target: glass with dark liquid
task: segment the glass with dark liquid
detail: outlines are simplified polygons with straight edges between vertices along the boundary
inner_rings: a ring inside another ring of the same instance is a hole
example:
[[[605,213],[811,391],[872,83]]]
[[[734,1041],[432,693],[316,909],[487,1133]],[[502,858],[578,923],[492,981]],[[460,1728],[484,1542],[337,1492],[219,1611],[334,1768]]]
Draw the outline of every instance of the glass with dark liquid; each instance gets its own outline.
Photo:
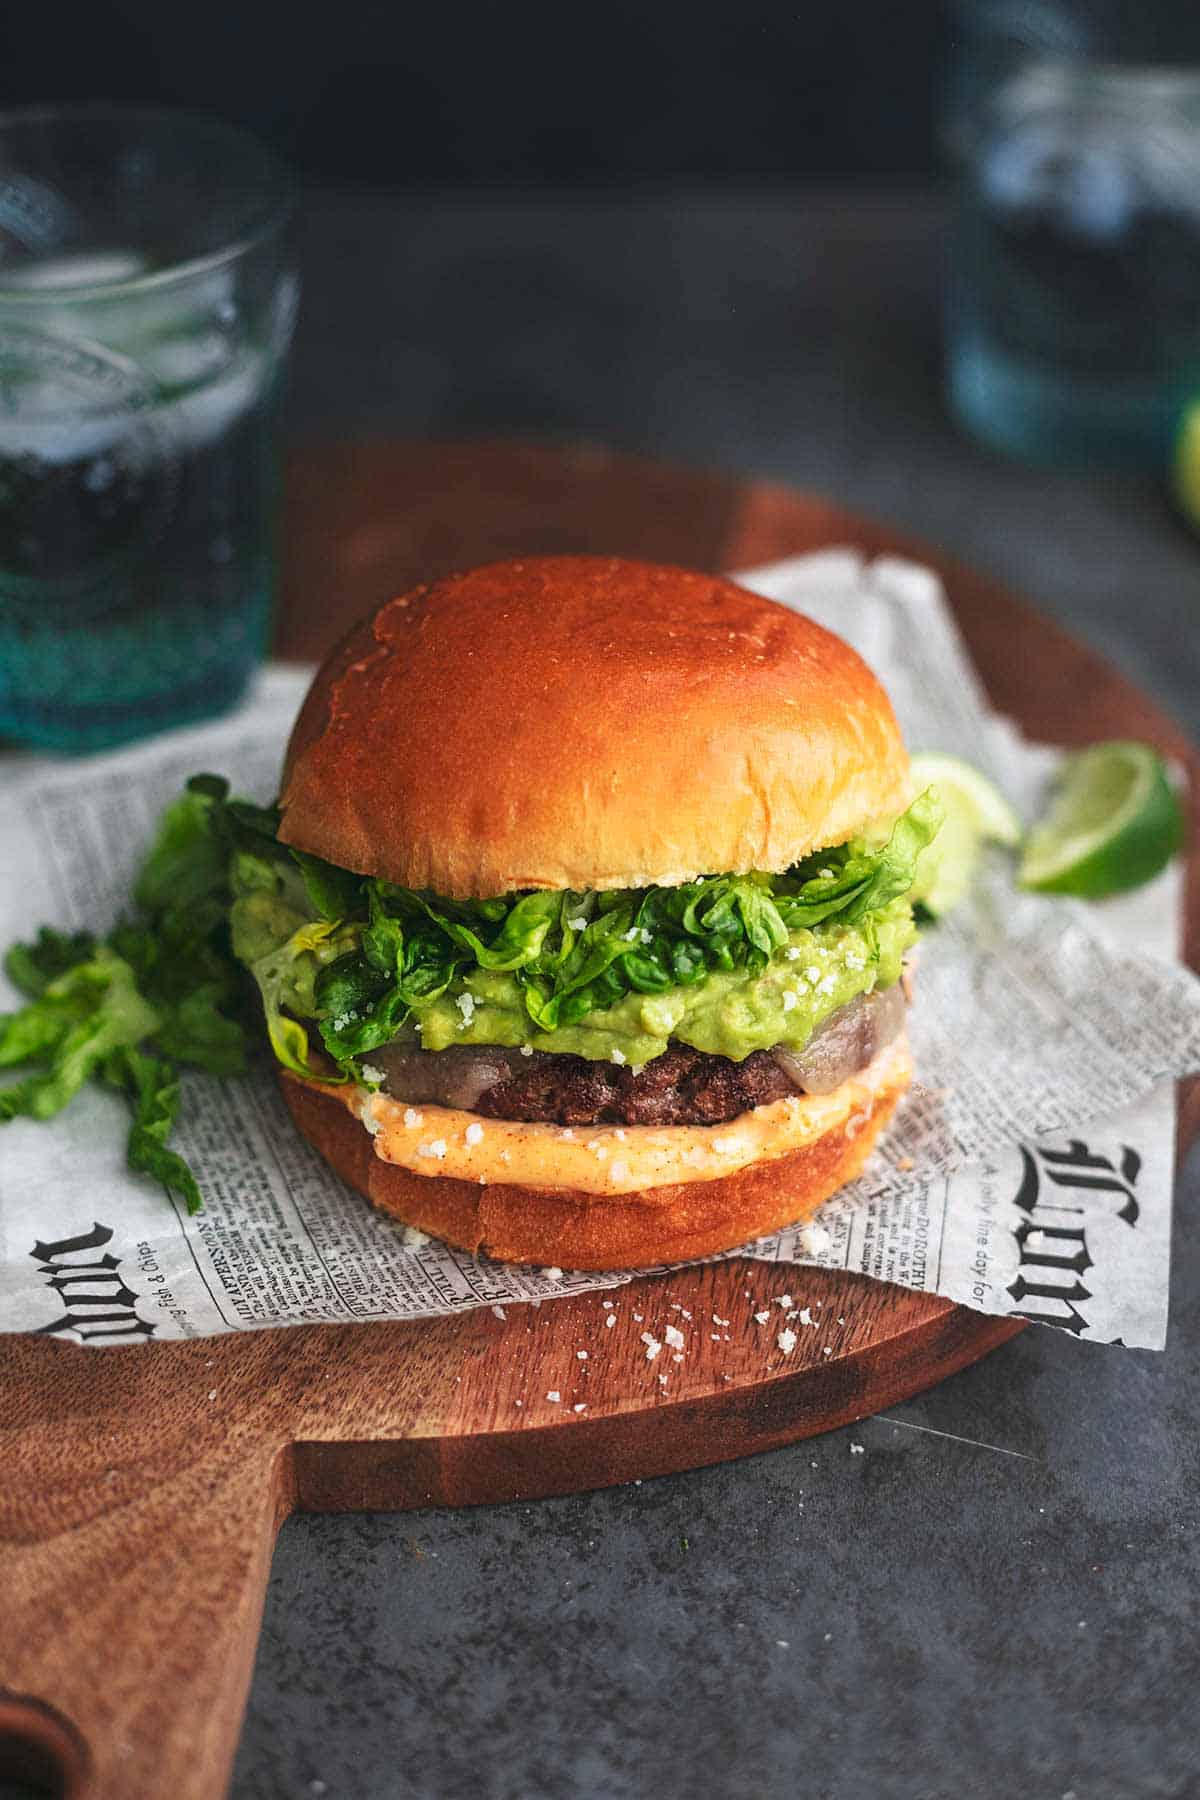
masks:
[[[265,650],[274,586],[278,399],[299,294],[290,241],[291,187],[279,164],[255,141],[212,119],[138,109],[88,108],[0,117],[0,737],[56,749],[87,751],[208,717],[237,701]]]

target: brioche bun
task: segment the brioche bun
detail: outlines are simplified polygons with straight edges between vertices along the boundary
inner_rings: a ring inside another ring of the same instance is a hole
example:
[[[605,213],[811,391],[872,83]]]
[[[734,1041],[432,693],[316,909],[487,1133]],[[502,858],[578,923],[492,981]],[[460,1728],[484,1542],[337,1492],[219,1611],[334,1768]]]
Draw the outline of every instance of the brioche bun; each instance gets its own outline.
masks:
[[[765,1156],[722,1178],[679,1182],[613,1195],[421,1174],[377,1156],[373,1137],[347,1106],[344,1090],[281,1074],[284,1095],[298,1128],[345,1181],[398,1220],[470,1252],[504,1260],[587,1270],[638,1268],[714,1255],[810,1217],[829,1196],[857,1175],[912,1078],[908,1055],[883,1053],[878,1080],[858,1083],[853,1103],[836,1124],[798,1149],[777,1157]]]
[[[493,897],[519,888],[598,889],[677,883],[717,872],[778,871],[901,811],[909,798],[907,758],[886,693],[854,650],[812,621],[716,576],[616,558],[561,556],[494,563],[445,578],[393,599],[351,633],[320,669],[292,734],[283,775],[281,840],[348,869],[458,898]]]

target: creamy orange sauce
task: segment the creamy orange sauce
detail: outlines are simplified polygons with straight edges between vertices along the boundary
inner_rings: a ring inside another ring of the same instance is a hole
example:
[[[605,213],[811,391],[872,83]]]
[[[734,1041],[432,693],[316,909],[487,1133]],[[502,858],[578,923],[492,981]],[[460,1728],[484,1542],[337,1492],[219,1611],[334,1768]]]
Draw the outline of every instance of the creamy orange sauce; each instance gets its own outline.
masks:
[[[907,1080],[912,1066],[903,1036],[884,1049],[869,1066],[829,1095],[790,1097],[753,1110],[723,1124],[708,1126],[564,1126],[483,1118],[470,1112],[433,1105],[412,1105],[360,1087],[322,1088],[341,1099],[372,1134],[377,1156],[422,1175],[550,1189],[570,1189],[598,1195],[627,1194],[673,1183],[720,1179],[751,1163],[782,1157],[871,1110],[879,1087]]]

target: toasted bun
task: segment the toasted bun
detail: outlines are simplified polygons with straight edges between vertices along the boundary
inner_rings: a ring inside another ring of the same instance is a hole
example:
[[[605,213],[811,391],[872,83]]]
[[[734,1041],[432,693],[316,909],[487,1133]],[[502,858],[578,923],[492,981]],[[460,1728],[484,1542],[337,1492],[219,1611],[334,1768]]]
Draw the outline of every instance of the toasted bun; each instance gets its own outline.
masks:
[[[457,574],[392,600],[354,631],[320,669],[297,722],[284,766],[282,840],[349,869],[457,897],[488,897],[524,888],[578,889],[673,884],[713,872],[777,871],[900,811],[908,800],[907,758],[887,696],[855,651],[812,621],[714,576],[614,558],[548,557],[496,563]]]
[[[900,1056],[873,1087],[863,1089],[849,1115],[797,1151],[747,1165],[722,1178],[663,1185],[615,1197],[494,1182],[485,1185],[452,1177],[424,1176],[377,1156],[371,1135],[337,1092],[282,1075],[284,1095],[300,1130],[344,1179],[381,1210],[463,1249],[502,1260],[583,1269],[613,1270],[689,1260],[724,1251],[807,1217],[860,1170],[908,1084],[912,1070],[906,1056]]]

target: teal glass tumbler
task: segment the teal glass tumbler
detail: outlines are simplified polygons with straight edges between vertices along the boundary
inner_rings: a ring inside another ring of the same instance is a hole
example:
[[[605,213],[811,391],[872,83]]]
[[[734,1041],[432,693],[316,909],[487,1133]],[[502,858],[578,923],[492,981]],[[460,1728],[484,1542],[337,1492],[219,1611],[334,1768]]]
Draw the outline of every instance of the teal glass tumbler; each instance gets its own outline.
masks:
[[[211,118],[138,108],[88,107],[0,115],[0,738],[59,751],[90,751],[205,718],[234,705],[266,652],[275,582],[279,399],[299,296],[292,244],[293,188],[286,170],[255,140]]]

